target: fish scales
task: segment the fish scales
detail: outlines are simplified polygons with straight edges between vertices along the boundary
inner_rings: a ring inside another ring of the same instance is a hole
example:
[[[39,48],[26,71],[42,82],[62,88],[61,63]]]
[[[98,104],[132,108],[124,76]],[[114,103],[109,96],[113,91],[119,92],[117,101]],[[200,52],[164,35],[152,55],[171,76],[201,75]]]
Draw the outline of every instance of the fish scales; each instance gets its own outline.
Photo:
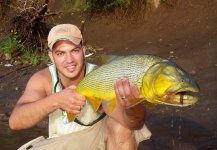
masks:
[[[96,70],[88,74],[79,84],[76,89],[76,91],[87,96],[91,96],[108,100],[115,98],[114,87],[114,83],[117,78],[124,77],[128,77],[128,78],[130,82],[135,84],[138,88],[140,88],[142,84],[142,78],[144,74],[150,66],[151,66],[157,61],[163,61],[159,57],[156,61],[156,58],[151,55],[131,55],[133,56],[124,57],[113,61],[107,64],[106,64],[102,67],[100,67]],[[85,91],[88,89],[88,95]]]

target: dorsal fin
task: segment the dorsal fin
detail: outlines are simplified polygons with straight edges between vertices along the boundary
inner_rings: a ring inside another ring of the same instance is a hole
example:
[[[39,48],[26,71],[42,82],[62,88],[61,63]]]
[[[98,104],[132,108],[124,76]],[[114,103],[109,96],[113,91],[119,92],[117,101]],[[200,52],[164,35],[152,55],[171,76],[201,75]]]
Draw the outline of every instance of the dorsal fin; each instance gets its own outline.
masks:
[[[123,58],[123,56],[109,55],[103,55],[101,56],[102,60],[102,64],[110,63],[111,62],[115,60],[119,60],[119,59]]]

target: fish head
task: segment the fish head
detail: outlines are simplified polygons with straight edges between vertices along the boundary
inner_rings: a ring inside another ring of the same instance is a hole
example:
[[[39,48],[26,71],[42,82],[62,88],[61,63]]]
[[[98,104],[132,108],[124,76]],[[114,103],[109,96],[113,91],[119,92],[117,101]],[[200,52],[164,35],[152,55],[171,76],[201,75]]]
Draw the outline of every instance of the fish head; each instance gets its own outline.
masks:
[[[194,81],[192,77],[180,67],[177,65],[169,61],[164,61],[166,62],[161,62],[156,64],[149,68],[145,75],[144,74],[143,80],[142,93],[148,102],[156,104],[163,104],[167,105],[180,106],[182,107],[191,105],[197,102],[198,100],[194,93],[199,92],[199,88],[198,84]]]

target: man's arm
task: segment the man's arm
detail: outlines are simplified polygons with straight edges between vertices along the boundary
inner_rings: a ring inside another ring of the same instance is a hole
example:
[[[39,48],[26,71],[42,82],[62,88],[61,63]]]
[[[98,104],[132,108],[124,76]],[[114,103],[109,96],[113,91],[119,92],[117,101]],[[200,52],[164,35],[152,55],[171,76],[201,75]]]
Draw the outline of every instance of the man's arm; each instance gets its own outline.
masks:
[[[71,113],[76,114],[80,113],[80,106],[84,106],[86,98],[75,92],[75,86],[71,86],[65,89],[60,92],[53,94],[51,94],[51,84],[46,80],[50,79],[47,76],[49,75],[48,71],[43,70],[39,72],[32,76],[30,80],[28,82],[25,90],[23,94],[19,100],[18,101],[10,117],[9,122],[10,128],[14,130],[24,129],[32,127],[44,119],[51,113],[57,109],[59,108],[67,111]]]
[[[140,98],[139,92],[136,86],[132,84],[130,84],[127,78],[122,78],[117,80],[116,81],[114,85],[116,96],[118,102],[116,107],[114,111],[110,116],[121,124],[128,128],[132,130],[138,130],[142,128],[144,124],[145,120],[145,115],[146,113],[144,105],[141,103],[131,107],[127,107],[131,105],[133,101]],[[104,111],[108,114],[108,103],[107,101],[103,101],[103,107]],[[120,98],[123,97],[125,97],[123,96],[127,97],[124,99]]]

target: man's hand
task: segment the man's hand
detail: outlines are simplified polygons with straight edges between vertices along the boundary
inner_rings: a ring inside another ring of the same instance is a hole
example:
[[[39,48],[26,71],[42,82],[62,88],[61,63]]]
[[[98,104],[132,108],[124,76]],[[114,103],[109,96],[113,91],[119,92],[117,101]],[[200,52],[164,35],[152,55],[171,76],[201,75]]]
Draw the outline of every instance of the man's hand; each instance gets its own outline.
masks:
[[[56,105],[60,106],[58,107],[66,111],[67,112],[74,114],[79,114],[84,106],[86,105],[86,97],[83,96],[75,91],[76,86],[72,85],[73,86],[68,87],[65,89],[59,92],[57,97],[58,98],[57,100],[58,104]]]
[[[130,106],[135,103],[132,103],[140,98],[140,96],[139,91],[135,85],[130,83],[129,82],[128,78],[119,78],[121,79],[117,79],[114,85],[115,93],[116,93],[116,97],[118,101],[115,112],[111,117],[125,126],[132,130],[136,130],[141,129],[144,124],[146,111],[145,112],[145,108],[142,103],[136,104],[135,106],[129,107]]]
[[[139,99],[140,95],[138,90],[136,86],[134,84],[130,84],[128,78],[119,78],[121,79],[117,79],[114,85],[116,96],[119,103],[119,104],[125,108],[131,105],[134,100]]]

